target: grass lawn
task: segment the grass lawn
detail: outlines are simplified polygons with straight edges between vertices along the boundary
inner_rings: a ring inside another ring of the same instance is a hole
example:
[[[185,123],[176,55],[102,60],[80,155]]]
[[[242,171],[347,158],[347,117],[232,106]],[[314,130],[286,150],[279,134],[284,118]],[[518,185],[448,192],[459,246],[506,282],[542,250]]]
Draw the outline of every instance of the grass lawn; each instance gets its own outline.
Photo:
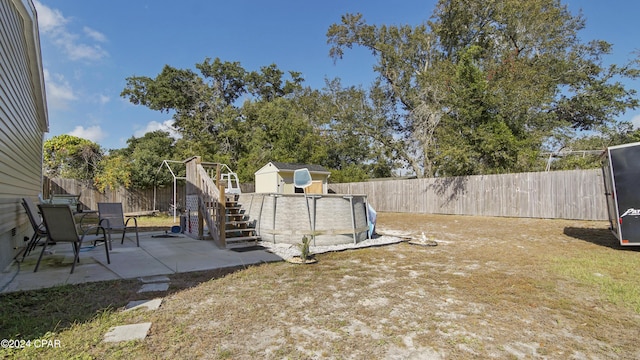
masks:
[[[160,214],[155,216],[144,216],[136,217],[138,225],[140,231],[147,231],[170,230],[171,227],[175,225],[179,225],[179,218],[176,218],[176,222],[173,221],[173,216],[169,216],[165,214]],[[93,214],[88,214],[83,218],[82,222],[82,226],[96,225],[98,221],[97,215]]]
[[[438,242],[438,247],[424,247],[407,243],[317,255],[316,265],[295,265],[284,262],[204,272],[172,275],[168,292],[138,295],[138,280],[111,281],[0,295],[0,335],[7,339],[47,339],[58,341],[58,348],[1,349],[0,355],[18,358],[213,359],[352,358],[429,359],[528,358],[640,359],[637,337],[640,321],[640,249],[621,248],[602,222],[380,213],[378,217],[378,232],[393,232],[416,236],[422,233]],[[146,340],[116,343],[102,342],[110,327],[151,321],[152,325]],[[153,311],[121,311],[129,301],[162,296],[162,307]],[[151,218],[140,226],[160,228],[173,225],[171,217],[168,225]]]

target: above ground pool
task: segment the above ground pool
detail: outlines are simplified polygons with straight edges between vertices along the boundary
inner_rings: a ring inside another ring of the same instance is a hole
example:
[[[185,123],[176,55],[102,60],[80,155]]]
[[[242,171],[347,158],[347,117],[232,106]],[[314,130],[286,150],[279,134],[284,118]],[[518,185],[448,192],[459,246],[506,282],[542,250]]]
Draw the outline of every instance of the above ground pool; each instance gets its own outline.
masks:
[[[262,241],[277,243],[299,244],[304,236],[313,237],[311,245],[317,246],[356,243],[370,238],[370,230],[374,226],[367,220],[371,218],[366,195],[314,194],[305,195],[301,194],[251,193],[245,193],[240,195],[238,200],[249,219],[255,221],[255,228]]]

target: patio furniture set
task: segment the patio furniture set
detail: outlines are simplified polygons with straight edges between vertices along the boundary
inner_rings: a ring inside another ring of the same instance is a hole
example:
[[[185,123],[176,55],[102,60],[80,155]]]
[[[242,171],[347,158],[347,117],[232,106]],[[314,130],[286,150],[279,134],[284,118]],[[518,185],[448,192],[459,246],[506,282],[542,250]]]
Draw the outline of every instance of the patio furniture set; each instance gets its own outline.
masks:
[[[98,203],[98,210],[84,210],[79,202],[79,195],[56,195],[47,200],[40,199],[40,203],[36,204],[29,198],[23,198],[22,203],[25,209],[34,232],[33,236],[29,239],[23,253],[22,260],[44,239],[41,252],[37,261],[34,272],[38,270],[42,258],[48,245],[63,242],[71,243],[74,251],[74,259],[71,269],[72,274],[79,260],[79,254],[83,242],[104,242],[107,261],[110,265],[109,249],[112,250],[111,237],[113,232],[122,232],[121,244],[123,243],[127,230],[134,229],[136,234],[136,244],[139,248],[139,239],[137,221],[137,217],[127,216],[125,220],[122,203]],[[98,213],[98,224],[94,226],[83,226],[83,221],[86,215]]]

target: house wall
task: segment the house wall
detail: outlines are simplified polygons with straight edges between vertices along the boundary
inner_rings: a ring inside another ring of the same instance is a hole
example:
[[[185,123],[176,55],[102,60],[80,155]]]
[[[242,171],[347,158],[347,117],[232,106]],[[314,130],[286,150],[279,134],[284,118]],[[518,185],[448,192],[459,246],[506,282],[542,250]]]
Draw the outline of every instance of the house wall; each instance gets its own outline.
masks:
[[[279,169],[271,163],[268,163],[259,170],[255,172],[255,193],[275,193],[292,194],[296,193],[294,183],[294,170],[286,169]],[[328,193],[328,180],[329,174],[324,172],[318,172],[310,171],[313,184],[308,190],[313,191],[313,193],[324,194]]]
[[[328,178],[326,175],[314,173],[311,173],[312,185],[307,188],[307,193],[326,194],[327,192],[327,184]],[[279,176],[284,181],[283,187],[284,191],[279,192],[287,194],[292,194],[296,193],[294,183],[294,172],[286,171],[280,171]],[[270,192],[276,192],[275,190]]]
[[[313,174],[312,172],[312,185],[307,189],[309,193],[326,194],[328,193],[328,181],[329,175],[323,174]]]
[[[313,180],[311,185],[305,190],[309,194],[324,194],[328,193],[324,190],[324,185],[322,180]]]
[[[278,188],[279,178],[277,171],[270,172],[265,172],[258,174],[257,172],[255,175],[255,193],[269,193],[278,192]]]
[[[295,188],[293,184],[293,172],[287,172],[280,171],[279,176],[282,181],[281,180],[282,185],[282,189],[280,189],[280,192],[286,194],[294,194],[295,192]]]
[[[32,197],[35,201],[42,188],[42,155],[43,135],[48,129],[39,39],[35,11],[32,2],[28,0],[0,0],[0,270],[5,269],[24,244],[24,237],[31,237],[32,231],[21,203],[21,197]]]

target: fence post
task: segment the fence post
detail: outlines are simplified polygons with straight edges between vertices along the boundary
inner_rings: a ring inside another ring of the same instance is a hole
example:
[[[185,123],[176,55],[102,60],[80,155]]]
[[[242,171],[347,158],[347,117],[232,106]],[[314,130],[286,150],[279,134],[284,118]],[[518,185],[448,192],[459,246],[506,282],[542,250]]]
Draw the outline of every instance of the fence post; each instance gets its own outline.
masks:
[[[218,216],[216,217],[217,225],[219,228],[219,233],[220,245],[222,248],[226,248],[226,202],[225,185],[218,182],[218,188],[220,196],[219,203],[218,212]],[[219,174],[217,177],[219,181]],[[218,169],[219,171],[219,164]]]

